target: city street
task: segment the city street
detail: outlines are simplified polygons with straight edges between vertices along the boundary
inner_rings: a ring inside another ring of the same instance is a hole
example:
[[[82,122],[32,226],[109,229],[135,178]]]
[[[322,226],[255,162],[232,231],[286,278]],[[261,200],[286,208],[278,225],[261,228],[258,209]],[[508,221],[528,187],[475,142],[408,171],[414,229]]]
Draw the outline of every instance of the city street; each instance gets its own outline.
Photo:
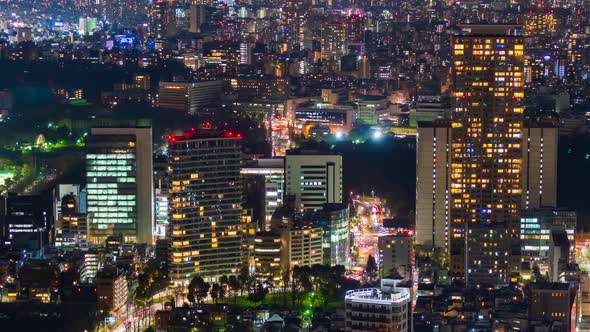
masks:
[[[356,261],[353,262],[353,268],[355,271],[362,272],[366,266],[368,258],[371,255],[377,259],[377,243],[379,234],[382,230],[383,215],[382,212],[381,200],[377,197],[364,197],[356,195],[353,199],[353,203],[356,207],[358,223],[352,230],[354,237],[354,247],[357,252]]]
[[[166,298],[174,297],[174,292],[172,288],[167,288],[153,295],[151,300],[153,303],[149,307],[144,309],[140,307],[131,306],[128,314],[126,310],[121,310],[117,315],[119,318],[117,324],[107,331],[122,332],[127,332],[142,331],[148,327],[149,323],[154,321],[156,311],[163,309],[164,303],[161,299]]]

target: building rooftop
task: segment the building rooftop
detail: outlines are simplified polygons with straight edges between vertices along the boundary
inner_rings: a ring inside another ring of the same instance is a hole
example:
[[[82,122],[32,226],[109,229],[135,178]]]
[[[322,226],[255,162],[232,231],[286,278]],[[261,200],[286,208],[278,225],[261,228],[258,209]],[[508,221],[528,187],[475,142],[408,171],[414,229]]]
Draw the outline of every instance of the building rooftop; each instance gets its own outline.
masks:
[[[567,234],[564,229],[560,230],[557,230],[552,232],[552,239],[553,243],[557,246],[560,246],[569,245],[569,241],[567,235]]]
[[[571,287],[569,283],[553,282],[544,282],[538,283],[531,283],[530,285],[531,289],[546,290],[556,290],[567,291]]]
[[[490,36],[494,35],[503,36],[518,36],[519,31],[522,27],[519,25],[495,24],[468,24],[466,25],[460,25],[461,31],[461,35],[476,36]]]
[[[410,293],[408,289],[404,288],[400,288],[392,289],[389,291],[382,291],[381,289],[373,288],[367,288],[363,289],[350,290],[346,292],[345,299],[346,301],[355,302],[365,302],[377,304],[383,304],[402,303],[410,299]]]
[[[167,138],[168,142],[172,143],[184,141],[204,139],[218,139],[222,138],[233,139],[242,139],[242,134],[238,132],[230,131],[197,131],[193,126],[189,131],[185,131],[183,135],[168,135]]]

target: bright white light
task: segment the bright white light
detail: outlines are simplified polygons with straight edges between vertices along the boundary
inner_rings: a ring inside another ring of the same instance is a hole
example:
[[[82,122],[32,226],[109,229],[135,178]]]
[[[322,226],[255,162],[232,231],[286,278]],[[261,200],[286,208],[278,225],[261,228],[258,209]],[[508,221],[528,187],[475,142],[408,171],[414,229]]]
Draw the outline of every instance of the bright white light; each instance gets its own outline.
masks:
[[[336,138],[338,138],[339,139],[343,137],[343,133],[341,132],[337,132],[336,134]]]
[[[373,134],[373,139],[380,139],[382,136],[382,132],[380,131],[375,131]]]

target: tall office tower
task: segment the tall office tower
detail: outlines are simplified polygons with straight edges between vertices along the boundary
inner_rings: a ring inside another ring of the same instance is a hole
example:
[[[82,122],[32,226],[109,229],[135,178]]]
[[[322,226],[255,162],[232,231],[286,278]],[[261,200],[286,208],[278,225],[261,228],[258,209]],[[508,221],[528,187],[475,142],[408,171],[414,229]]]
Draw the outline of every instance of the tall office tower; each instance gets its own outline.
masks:
[[[302,25],[311,10],[312,1],[308,0],[287,0],[282,7],[281,24],[282,22],[280,38],[283,43],[282,51],[286,52],[299,49],[302,45]]]
[[[87,211],[91,220],[88,226],[89,242],[97,244],[105,241],[108,236],[115,235],[122,235],[125,242],[152,243],[154,211],[154,205],[152,147],[152,132],[151,127],[130,127],[126,128],[91,128],[91,134],[87,139],[86,166],[87,196]]]
[[[364,56],[364,38],[365,30],[364,17],[362,13],[360,14],[351,14],[347,19],[346,25],[347,35],[347,53],[358,56]]]
[[[175,15],[176,29],[178,31],[189,31],[191,28],[191,16],[190,5],[184,4],[178,4],[174,11]]]
[[[577,216],[576,212],[563,209],[543,208],[545,209],[533,209],[522,212],[521,217],[520,235],[521,241],[521,252],[523,269],[527,270],[529,279],[533,266],[537,266],[540,272],[544,275],[549,272],[550,266],[554,263],[550,260],[552,232],[561,230],[566,233],[567,239],[571,247],[567,262],[570,263],[575,263],[575,249]],[[524,270],[521,274],[525,280],[528,278]]]
[[[129,27],[146,22],[146,16],[147,2],[140,0],[114,0],[111,6],[112,10],[109,16],[111,23],[119,24],[124,27]]]
[[[319,151],[288,151],[285,162],[286,170],[286,187],[285,191],[286,195],[295,195],[295,207],[302,211],[317,210],[322,209],[324,203],[342,203],[343,199],[342,186],[342,156],[333,154],[326,154]]]
[[[200,2],[196,0],[191,0],[190,7],[190,23],[189,32],[196,33],[200,32],[200,28],[203,23],[205,23],[205,10],[206,6],[198,3]]]
[[[533,209],[549,207],[556,207],[557,199],[557,165],[558,143],[558,127],[550,123],[532,124],[525,126],[522,137],[523,151],[523,156],[521,180],[522,186],[522,203],[521,208],[526,209]]]
[[[150,18],[150,29],[155,38],[159,39],[166,38],[173,36],[176,32],[176,20],[175,5],[174,1],[168,0],[159,0],[152,3],[151,7]]]
[[[283,206],[284,176],[284,159],[280,158],[274,159],[260,159],[256,160],[254,165],[244,167],[241,171],[246,181],[254,186],[251,191],[257,196],[254,203],[254,217],[262,221],[259,225],[260,229],[267,231],[271,231],[271,221],[272,215],[277,208]],[[247,181],[250,177],[254,181]]]
[[[347,39],[346,26],[344,22],[338,20],[334,20],[329,22],[324,22],[321,29],[321,59],[324,64],[326,71],[335,72],[340,72],[340,58],[346,54],[346,43]]]
[[[170,251],[171,259],[170,270],[173,281],[183,282],[198,274],[209,280],[215,279],[222,275],[235,273],[240,265],[240,256],[242,240],[241,235],[242,191],[240,170],[241,166],[241,135],[233,132],[196,132],[191,130],[182,136],[168,136],[168,146],[170,171],[169,175],[170,181],[169,195]]]
[[[449,201],[450,167],[451,127],[449,121],[441,120],[433,122],[418,122],[417,139],[417,174],[416,197],[416,244],[428,249],[442,248],[447,253],[449,249],[450,230],[449,217]]]
[[[453,278],[464,277],[467,284],[501,284],[510,281],[510,277],[520,263],[520,259],[515,257],[519,251],[519,211],[521,200],[522,133],[524,104],[524,39],[518,36],[517,26],[504,25],[470,25],[462,27],[462,33],[453,37],[453,73],[451,119],[451,194],[450,198],[451,234],[451,270]]]

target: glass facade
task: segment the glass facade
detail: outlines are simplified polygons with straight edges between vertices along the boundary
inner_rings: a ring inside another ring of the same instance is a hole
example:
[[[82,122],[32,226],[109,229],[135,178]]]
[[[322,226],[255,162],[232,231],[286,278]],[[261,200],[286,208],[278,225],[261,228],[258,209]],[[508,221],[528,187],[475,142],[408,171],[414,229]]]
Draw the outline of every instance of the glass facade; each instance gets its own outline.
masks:
[[[324,204],[323,209],[315,212],[308,212],[303,218],[307,218],[321,226],[323,230],[322,242],[323,258],[323,263],[331,266],[338,265],[348,265],[350,262],[350,218],[349,209],[347,204],[331,203],[333,204]]]
[[[520,234],[522,262],[528,265],[529,270],[536,265],[542,274],[549,272],[549,255],[551,236],[552,231],[558,227],[564,227],[571,246],[571,250],[575,250],[575,236],[577,217],[576,212],[566,210],[544,209],[538,209],[523,212],[520,222]],[[573,253],[571,257],[573,260]]]
[[[86,158],[87,196],[87,206],[88,214],[91,215],[90,226],[93,231],[93,242],[102,242],[102,238],[112,234],[122,233],[127,239],[132,241],[136,238],[137,218],[137,198],[135,137],[130,135],[98,135],[88,137]]]

